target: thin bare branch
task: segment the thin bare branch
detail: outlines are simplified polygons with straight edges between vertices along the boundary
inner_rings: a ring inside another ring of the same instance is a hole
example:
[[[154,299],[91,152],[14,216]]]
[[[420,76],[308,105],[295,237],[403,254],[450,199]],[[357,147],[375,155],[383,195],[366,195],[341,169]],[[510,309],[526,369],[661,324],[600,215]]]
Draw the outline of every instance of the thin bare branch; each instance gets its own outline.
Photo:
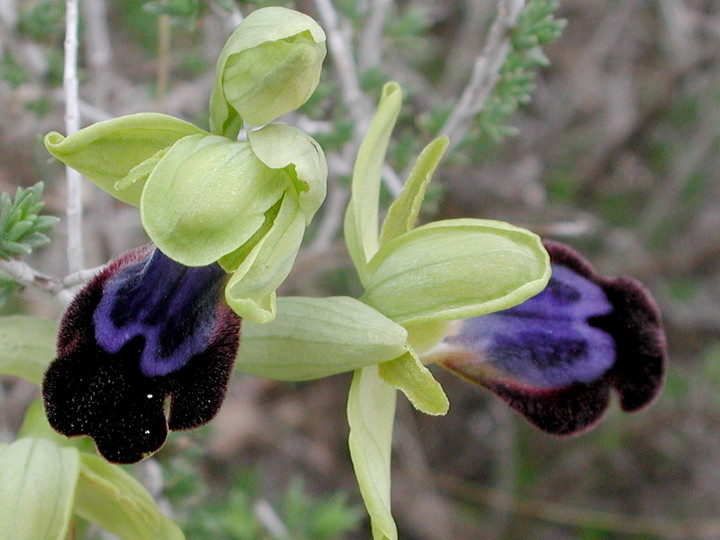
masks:
[[[91,98],[94,106],[102,108],[106,106],[108,94],[112,86],[112,80],[110,66],[112,58],[112,48],[110,40],[110,31],[108,25],[106,0],[83,1],[81,5],[83,15],[84,27],[83,40],[86,45],[84,49],[85,56],[92,79],[91,87],[93,94]]]
[[[525,5],[525,0],[501,0],[498,9],[498,14],[490,30],[487,41],[480,56],[475,61],[470,79],[459,100],[440,132],[447,134],[450,138],[449,152],[460,143],[468,130],[472,119],[484,108],[486,102],[499,78],[499,73],[510,51],[510,43],[509,30],[514,27],[521,12]]]
[[[86,283],[104,269],[105,265],[94,268],[80,270],[61,279],[38,271],[27,263],[21,260],[0,260],[0,270],[15,281],[26,287],[31,287],[42,290],[59,297],[61,301],[67,302],[72,295],[71,290],[78,286]]]
[[[316,6],[326,32],[329,46],[329,52],[333,59],[337,73],[343,100],[356,123],[356,132],[364,133],[370,121],[370,113],[372,107],[368,99],[362,91],[359,84],[357,67],[353,53],[353,47],[348,26],[342,21],[331,0],[315,0]]]
[[[359,64],[362,71],[374,68],[379,65],[382,58],[383,46],[383,33],[387,19],[394,3],[394,0],[373,0],[370,13],[363,29],[360,40],[359,49]]]
[[[66,0],[66,33],[64,47],[65,54],[64,65],[65,123],[67,137],[80,129],[79,94],[77,72],[78,46],[78,24],[79,20],[78,5],[78,0]],[[70,167],[66,167],[67,185],[67,204],[66,209],[68,242],[67,249],[68,267],[71,273],[81,270],[84,265],[84,259],[82,231],[82,178],[80,174]]]

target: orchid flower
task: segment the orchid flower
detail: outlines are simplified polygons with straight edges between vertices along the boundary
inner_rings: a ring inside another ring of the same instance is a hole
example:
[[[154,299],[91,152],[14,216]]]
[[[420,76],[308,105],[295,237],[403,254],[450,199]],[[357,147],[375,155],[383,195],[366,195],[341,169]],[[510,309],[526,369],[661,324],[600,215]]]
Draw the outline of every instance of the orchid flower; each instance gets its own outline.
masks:
[[[238,369],[279,380],[305,380],[354,369],[347,410],[350,428],[349,447],[360,489],[369,514],[375,540],[398,538],[390,502],[390,462],[397,389],[403,392],[415,408],[429,414],[444,414],[450,406],[442,388],[425,365],[436,363],[473,382],[490,389],[539,428],[557,435],[575,434],[596,424],[609,404],[610,389],[618,390],[623,410],[636,411],[651,402],[660,390],[666,358],[665,339],[659,312],[648,292],[632,278],[603,279],[589,264],[570,248],[553,242],[543,242],[534,233],[502,222],[474,219],[443,220],[414,227],[427,185],[448,143],[444,136],[431,143],[420,155],[401,193],[390,207],[380,230],[379,221],[380,176],[389,138],[401,105],[401,91],[395,83],[385,85],[377,112],[360,149],[353,176],[352,195],[345,217],[345,240],[365,293],[358,298],[280,298],[276,322],[268,325],[245,324],[242,350],[236,363]]]

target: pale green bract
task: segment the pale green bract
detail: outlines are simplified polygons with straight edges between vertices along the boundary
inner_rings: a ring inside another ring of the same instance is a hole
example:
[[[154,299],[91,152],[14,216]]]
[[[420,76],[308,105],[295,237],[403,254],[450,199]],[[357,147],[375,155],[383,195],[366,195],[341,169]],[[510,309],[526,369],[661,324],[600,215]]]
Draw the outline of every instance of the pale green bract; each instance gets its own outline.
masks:
[[[323,60],[326,52],[324,31],[313,19],[299,12],[280,7],[267,7],[253,12],[240,23],[229,39],[221,52],[217,63],[215,83],[210,98],[210,126],[213,133],[235,138],[243,123],[257,126],[272,122],[282,115],[300,107],[311,96],[318,84]]]
[[[171,540],[182,540],[184,536],[179,528],[161,512],[154,500],[144,487],[120,467],[109,463],[97,456],[90,438],[68,438],[58,434],[49,426],[42,403],[39,398],[30,406],[18,435],[19,440],[8,447],[13,450],[6,466],[0,449],[0,467],[5,471],[22,468],[24,463],[28,470],[21,481],[11,475],[0,475],[0,524],[16,523],[22,534],[6,538],[30,538],[43,540],[53,538],[75,514],[126,540],[153,540],[160,538]],[[16,490],[28,494],[23,500],[23,509],[12,519],[6,519],[3,510],[12,511],[16,495]],[[47,536],[37,531],[46,516],[56,516],[50,520]],[[49,512],[50,505],[42,496],[46,488],[53,497],[54,510]],[[38,475],[47,470],[48,478],[40,481],[34,475],[34,467],[39,470]],[[67,483],[58,494],[56,484],[59,478],[65,478]],[[38,523],[29,526],[24,512]],[[54,485],[44,484],[49,478]],[[1,530],[0,538],[5,538]]]
[[[28,538],[43,540],[61,540],[65,538],[69,527],[80,467],[79,452],[73,448],[62,448],[44,439],[24,438],[0,449],[0,522],[2,526],[0,537],[5,539]]]
[[[40,385],[44,374],[48,366],[55,356],[55,343],[57,326],[54,322],[37,317],[22,315],[0,317],[0,374],[17,376],[36,384]]]
[[[262,325],[244,322],[241,351],[236,361],[236,369],[272,379],[297,381],[320,378],[394,359],[406,352],[407,330],[358,300],[350,297],[307,298],[303,297],[280,297],[278,301],[278,315],[274,322]]]

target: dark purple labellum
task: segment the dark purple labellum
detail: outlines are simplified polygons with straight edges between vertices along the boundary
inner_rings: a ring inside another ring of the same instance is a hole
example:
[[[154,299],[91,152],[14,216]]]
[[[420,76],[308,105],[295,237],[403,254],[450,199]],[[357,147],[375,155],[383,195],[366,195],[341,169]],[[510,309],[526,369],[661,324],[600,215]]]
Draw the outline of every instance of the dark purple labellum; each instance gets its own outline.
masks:
[[[650,403],[661,389],[666,355],[665,337],[659,312],[649,293],[636,281],[628,278],[606,279],[597,275],[589,264],[570,248],[556,242],[545,242],[551,258],[553,275],[546,289],[521,305],[504,311],[459,322],[458,330],[445,339],[436,362],[460,375],[493,391],[539,428],[558,435],[577,433],[594,425],[608,407],[611,387],[619,393],[621,407],[626,411],[635,411]]]
[[[120,463],[136,462],[155,452],[164,444],[168,431],[193,428],[208,422],[217,412],[223,400],[239,343],[240,319],[221,301],[225,274],[217,265],[191,268],[176,263],[150,246],[131,251],[113,261],[77,295],[62,319],[58,339],[58,357],[49,367],[42,386],[45,408],[51,426],[66,436],[89,435],[94,439],[99,452],[110,461]],[[164,403],[170,398],[169,418],[165,418]]]

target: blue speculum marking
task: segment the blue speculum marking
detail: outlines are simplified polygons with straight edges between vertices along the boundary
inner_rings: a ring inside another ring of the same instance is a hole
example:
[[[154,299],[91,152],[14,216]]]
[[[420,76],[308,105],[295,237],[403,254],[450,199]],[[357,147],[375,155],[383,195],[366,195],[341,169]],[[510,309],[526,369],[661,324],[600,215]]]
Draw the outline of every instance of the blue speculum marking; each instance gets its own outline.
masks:
[[[141,337],[144,341],[139,363],[142,374],[148,377],[162,376],[175,372],[185,366],[192,357],[206,348],[211,336],[215,319],[216,306],[221,294],[225,273],[218,264],[199,267],[187,267],[173,261],[156,249],[150,258],[122,270],[107,282],[101,300],[94,313],[95,337],[99,345],[109,353],[115,354],[134,338]]]
[[[563,266],[552,264],[553,274],[547,289],[520,305],[504,311],[465,320],[457,334],[446,338],[446,343],[462,347],[472,358],[472,363],[485,363],[484,375],[515,385],[540,389],[564,388],[577,382],[590,384],[604,375],[614,365],[616,354],[613,336],[589,324],[589,318],[609,314],[613,309],[602,288]]]

